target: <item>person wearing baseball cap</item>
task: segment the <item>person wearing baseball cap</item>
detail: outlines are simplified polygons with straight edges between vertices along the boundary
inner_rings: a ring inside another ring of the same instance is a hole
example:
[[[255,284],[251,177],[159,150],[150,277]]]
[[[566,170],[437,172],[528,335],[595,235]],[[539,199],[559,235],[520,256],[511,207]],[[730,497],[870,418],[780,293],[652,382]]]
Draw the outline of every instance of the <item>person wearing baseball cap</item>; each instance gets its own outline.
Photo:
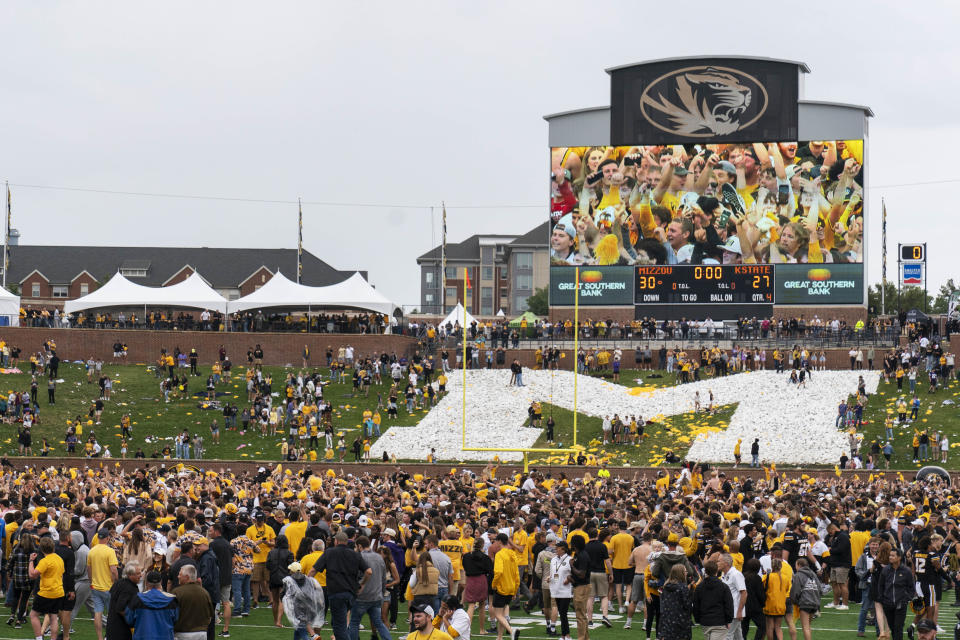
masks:
[[[286,567],[290,573],[283,578],[282,584],[284,612],[295,630],[294,634],[296,638],[310,638],[314,640],[320,640],[318,629],[323,624],[324,602],[321,588],[315,580],[307,578],[303,573],[302,563],[294,561]]]
[[[551,249],[550,256],[552,264],[565,264],[574,265],[579,263],[578,255],[576,252],[576,230],[571,213],[562,216],[553,229],[551,233]]]
[[[127,624],[132,626],[138,631],[138,637],[167,638],[173,637],[178,611],[176,600],[174,596],[163,591],[162,584],[163,577],[161,573],[156,571],[149,571],[146,576],[142,592],[134,596],[128,605],[125,616]]]
[[[938,630],[936,622],[927,618],[923,618],[916,624],[916,631],[918,640],[934,640]]]
[[[407,640],[453,640],[451,635],[440,629],[435,628],[434,623],[434,610],[430,605],[422,603],[417,603],[410,606],[410,611],[412,615],[411,626],[413,630],[407,637]]]
[[[251,577],[252,598],[254,603],[258,602],[261,595],[270,595],[269,583],[269,573],[266,568],[266,562],[270,549],[275,545],[276,533],[271,525],[266,524],[266,514],[261,510],[257,510],[254,515],[255,522],[246,530],[246,536],[257,545],[257,550],[253,555],[253,571]]]

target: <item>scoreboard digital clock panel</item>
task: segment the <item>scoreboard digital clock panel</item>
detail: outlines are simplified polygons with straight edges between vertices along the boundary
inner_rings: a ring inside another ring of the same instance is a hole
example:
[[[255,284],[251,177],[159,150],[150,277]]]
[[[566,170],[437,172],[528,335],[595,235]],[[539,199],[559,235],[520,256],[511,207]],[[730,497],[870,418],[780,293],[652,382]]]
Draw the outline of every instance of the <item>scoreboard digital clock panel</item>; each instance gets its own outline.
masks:
[[[774,265],[652,265],[637,267],[635,282],[635,304],[705,304],[714,303],[737,304],[774,304]]]

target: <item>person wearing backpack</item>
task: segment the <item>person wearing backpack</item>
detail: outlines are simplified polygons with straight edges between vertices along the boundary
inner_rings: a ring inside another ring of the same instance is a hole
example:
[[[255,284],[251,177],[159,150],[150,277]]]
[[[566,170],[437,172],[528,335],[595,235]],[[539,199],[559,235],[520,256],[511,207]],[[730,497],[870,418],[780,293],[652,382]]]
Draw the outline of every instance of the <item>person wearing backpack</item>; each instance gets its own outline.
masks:
[[[796,571],[793,577],[790,593],[791,600],[798,609],[804,640],[811,640],[811,621],[820,608],[821,583],[814,572],[810,567],[807,558],[798,558],[796,562]]]
[[[289,565],[295,562],[295,557],[288,547],[288,542],[285,535],[279,535],[276,539],[276,546],[268,552],[266,563],[266,568],[268,572],[274,623],[275,627],[282,627],[282,612],[281,589],[285,578],[290,575]]]

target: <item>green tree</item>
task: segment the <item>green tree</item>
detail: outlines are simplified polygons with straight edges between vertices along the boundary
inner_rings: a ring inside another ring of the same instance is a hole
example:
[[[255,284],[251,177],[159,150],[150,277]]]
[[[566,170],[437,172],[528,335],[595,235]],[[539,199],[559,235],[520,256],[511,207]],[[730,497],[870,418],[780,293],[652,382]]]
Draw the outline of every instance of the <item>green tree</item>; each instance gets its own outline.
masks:
[[[952,293],[958,290],[958,287],[952,278],[947,281],[947,283],[941,286],[931,308],[933,313],[942,314],[947,313],[949,299]]]
[[[895,282],[887,281],[885,291],[885,309],[887,315],[895,315],[900,311],[908,311],[914,308],[924,311],[925,309],[932,312],[933,300],[932,296],[926,295],[926,301],[924,291],[921,287],[904,287],[898,292]],[[881,284],[877,283],[868,287],[868,310],[871,315],[879,315],[881,311]],[[946,302],[943,307],[946,309]]]
[[[544,316],[549,314],[548,292],[546,288],[540,288],[535,291],[533,295],[529,296],[526,301],[529,311],[539,316]]]

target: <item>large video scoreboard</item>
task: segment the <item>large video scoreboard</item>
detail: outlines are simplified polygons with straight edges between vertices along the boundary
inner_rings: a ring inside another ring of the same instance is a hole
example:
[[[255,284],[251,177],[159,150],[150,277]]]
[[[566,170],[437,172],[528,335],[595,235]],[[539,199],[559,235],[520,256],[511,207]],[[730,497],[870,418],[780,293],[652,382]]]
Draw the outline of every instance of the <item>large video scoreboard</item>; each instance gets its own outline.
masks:
[[[867,118],[873,115],[868,108],[850,104],[809,102],[799,99],[800,74],[810,72],[803,62],[749,57],[718,56],[654,60],[610,69],[611,106],[548,115],[550,151],[549,298],[550,306],[623,307],[634,304],[637,316],[710,315],[715,319],[772,313],[773,305],[865,305],[867,202]],[[919,245],[903,245],[901,260],[919,260],[924,248]],[[577,286],[576,268],[583,276]]]

